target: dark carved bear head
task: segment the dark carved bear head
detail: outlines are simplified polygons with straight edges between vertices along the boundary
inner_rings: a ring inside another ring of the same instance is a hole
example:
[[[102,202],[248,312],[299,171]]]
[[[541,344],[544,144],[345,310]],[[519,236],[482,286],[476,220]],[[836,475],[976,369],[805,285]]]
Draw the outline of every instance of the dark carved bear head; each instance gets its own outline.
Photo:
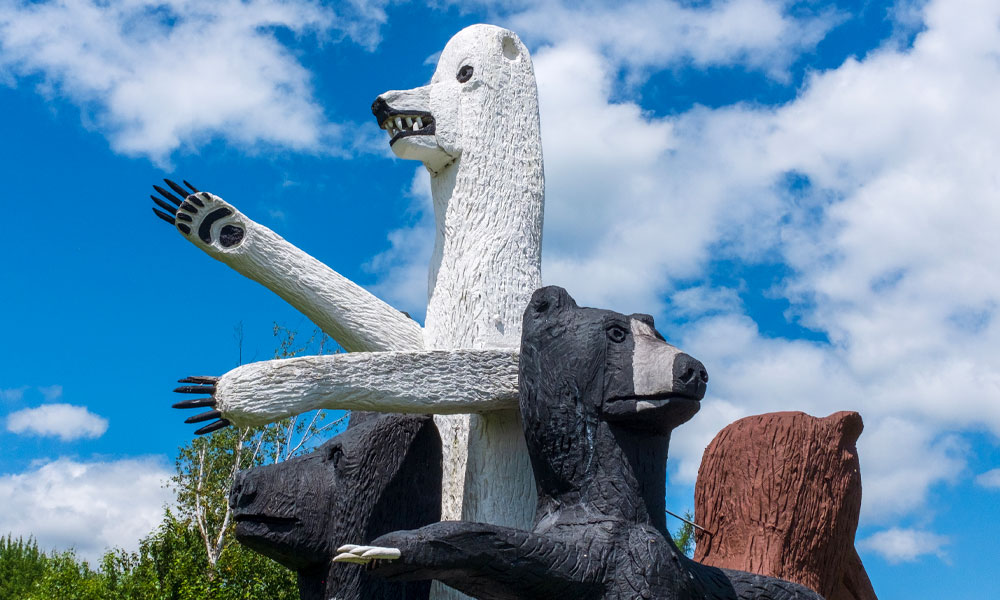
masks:
[[[229,495],[239,542],[299,573],[301,598],[327,598],[335,591],[338,597],[375,598],[426,598],[429,582],[393,583],[369,575],[358,565],[330,564],[338,544],[345,540],[370,540],[389,531],[417,528],[440,519],[441,448],[438,434],[429,415],[379,415],[353,413],[351,427],[308,454],[272,465],[258,467],[239,472]]]
[[[520,404],[528,445],[541,495],[554,496],[588,486],[588,481],[607,479],[601,469],[611,469],[609,455],[625,453],[621,460],[634,463],[629,469],[638,477],[650,482],[643,471],[665,469],[666,451],[670,432],[697,413],[709,379],[703,364],[666,342],[654,327],[653,318],[642,314],[626,315],[608,310],[579,307],[563,288],[552,286],[536,290],[524,314],[520,363]],[[641,458],[656,453],[656,460]],[[656,493],[663,495],[662,486]]]

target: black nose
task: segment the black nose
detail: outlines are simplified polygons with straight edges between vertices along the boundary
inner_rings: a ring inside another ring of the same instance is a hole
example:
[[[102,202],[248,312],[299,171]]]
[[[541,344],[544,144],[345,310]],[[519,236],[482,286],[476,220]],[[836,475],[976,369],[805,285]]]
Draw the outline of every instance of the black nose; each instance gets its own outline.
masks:
[[[390,108],[384,99],[380,96],[375,99],[371,107],[371,110],[380,126],[390,115]]]
[[[704,396],[709,377],[703,364],[689,355],[682,353],[675,357],[673,367],[674,391],[699,399]]]

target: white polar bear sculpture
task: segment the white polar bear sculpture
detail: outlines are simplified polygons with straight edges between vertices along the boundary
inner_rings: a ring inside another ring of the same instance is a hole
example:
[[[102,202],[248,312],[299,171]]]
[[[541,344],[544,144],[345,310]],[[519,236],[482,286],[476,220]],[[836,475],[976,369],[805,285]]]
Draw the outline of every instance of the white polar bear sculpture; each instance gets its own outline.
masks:
[[[173,215],[154,210],[203,251],[280,295],[340,343],[350,353],[266,361],[241,366],[218,378],[190,378],[182,392],[212,394],[212,398],[185,401],[183,407],[210,406],[216,409],[188,421],[218,420],[198,432],[207,432],[229,424],[261,424],[317,408],[434,413],[443,444],[442,519],[478,521],[526,529],[532,523],[536,494],[517,409],[517,375],[522,313],[534,290],[541,286],[540,263],[544,184],[536,86],[528,50],[513,32],[490,25],[474,25],[459,32],[446,44],[430,84],[416,89],[385,92],[371,107],[398,157],[422,161],[430,173],[436,222],[436,239],[429,272],[429,297],[425,328],[235,209],[215,195],[170,185],[183,199],[157,188],[178,207],[153,199]]]

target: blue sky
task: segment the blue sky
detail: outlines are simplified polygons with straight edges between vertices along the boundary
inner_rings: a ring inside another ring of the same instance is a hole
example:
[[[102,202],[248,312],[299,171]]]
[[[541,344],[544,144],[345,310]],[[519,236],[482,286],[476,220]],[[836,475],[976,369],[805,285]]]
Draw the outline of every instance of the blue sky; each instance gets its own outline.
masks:
[[[996,233],[1000,228],[1000,61],[1000,6],[989,0],[851,2],[711,1],[414,3],[364,0],[328,5],[301,0],[25,3],[0,0],[0,169],[4,190],[0,382],[0,506],[0,532],[33,533],[45,544],[96,554],[107,544],[130,546],[159,518],[172,456],[192,431],[170,407],[175,379],[188,374],[222,374],[238,364],[234,327],[243,324],[243,360],[271,358],[273,322],[308,333],[312,325],[278,298],[199,252],[149,213],[149,185],[166,176],[186,179],[219,195],[319,259],[413,315],[422,316],[431,233],[426,176],[416,164],[393,159],[368,109],[379,92],[424,84],[449,36],[470,23],[491,22],[517,30],[533,53],[539,88],[547,183],[543,279],[566,287],[583,304],[654,314],[661,332],[706,363],[713,378],[702,412],[672,440],[670,504],[676,513],[690,507],[700,452],[722,426],[746,414],[798,409],[820,416],[844,409],[861,411],[867,427],[859,442],[865,495],[858,545],[880,598],[980,597],[995,558],[1000,498],[1000,327],[994,317],[1000,302]]]

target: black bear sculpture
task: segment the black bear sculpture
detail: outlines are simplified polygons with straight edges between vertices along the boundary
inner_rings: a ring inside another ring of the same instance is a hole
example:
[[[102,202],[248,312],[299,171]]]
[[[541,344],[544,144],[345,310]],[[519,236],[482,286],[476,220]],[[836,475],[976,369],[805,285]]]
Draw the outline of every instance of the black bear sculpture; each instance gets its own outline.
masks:
[[[349,428],[310,453],[281,463],[240,471],[229,494],[239,542],[297,572],[301,600],[351,599],[427,600],[430,581],[393,582],[368,574],[361,566],[332,564],[337,539],[370,539],[398,529],[418,527],[440,520],[441,442],[431,416],[353,412]]]
[[[482,600],[544,599],[603,600],[657,599],[662,600],[823,600],[818,594],[800,585],[759,575],[704,566],[678,552],[665,525],[666,460],[671,432],[698,412],[708,378],[703,364],[664,341],[647,315],[625,315],[607,310],[579,307],[562,287],[546,287],[535,292],[524,314],[520,366],[520,407],[539,497],[534,531],[526,531],[472,522],[440,522],[416,530],[391,532],[372,541],[370,546],[344,545],[337,561],[369,562],[372,573],[397,581],[433,578]]]

